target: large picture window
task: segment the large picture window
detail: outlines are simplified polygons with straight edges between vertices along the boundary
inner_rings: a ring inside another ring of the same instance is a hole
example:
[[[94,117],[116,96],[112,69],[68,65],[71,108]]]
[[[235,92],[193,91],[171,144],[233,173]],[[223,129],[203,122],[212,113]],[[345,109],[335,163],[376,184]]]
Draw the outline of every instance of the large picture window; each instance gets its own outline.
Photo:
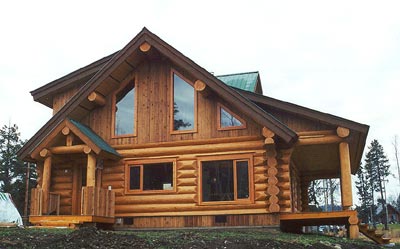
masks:
[[[223,160],[217,160],[209,161],[207,160],[201,161],[201,202],[235,202],[250,201],[252,193],[250,186],[251,182],[251,167],[249,159],[237,159],[231,160],[225,159]]]
[[[127,192],[137,192],[141,191],[145,192],[154,191],[174,191],[174,162],[154,162],[144,163],[136,162],[133,164],[128,164],[126,172],[127,176],[126,183],[126,188]]]
[[[114,136],[135,135],[135,85],[133,80],[132,80],[116,93],[114,97],[114,123],[113,121]]]
[[[192,85],[182,77],[175,73],[172,73],[173,89],[173,104],[172,117],[173,115],[172,130],[174,132],[195,131],[195,103],[196,102],[195,91]]]

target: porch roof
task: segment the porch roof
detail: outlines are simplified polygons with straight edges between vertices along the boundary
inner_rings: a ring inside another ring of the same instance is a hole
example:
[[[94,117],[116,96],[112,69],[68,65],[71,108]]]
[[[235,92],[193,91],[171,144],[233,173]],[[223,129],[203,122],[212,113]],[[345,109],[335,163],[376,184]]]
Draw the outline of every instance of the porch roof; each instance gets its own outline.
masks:
[[[79,122],[72,119],[69,119],[70,122],[86,136],[95,144],[102,150],[112,154],[118,157],[121,157],[121,155],[113,148],[99,136],[93,131],[88,127],[83,124],[79,123]]]

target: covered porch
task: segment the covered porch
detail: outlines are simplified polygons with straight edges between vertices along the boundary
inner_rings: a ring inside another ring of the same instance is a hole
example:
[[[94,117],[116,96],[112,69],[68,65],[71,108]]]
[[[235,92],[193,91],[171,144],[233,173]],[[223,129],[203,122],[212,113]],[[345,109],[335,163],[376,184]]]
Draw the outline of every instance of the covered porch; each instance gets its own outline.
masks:
[[[97,223],[103,225],[114,223],[115,203],[115,194],[111,187],[105,187],[101,185],[102,171],[106,160],[119,160],[119,154],[87,127],[73,120],[66,120],[56,128],[50,136],[45,139],[31,154],[38,164],[38,186],[32,190],[29,222],[34,225],[41,226],[62,226],[73,227],[88,223]]]
[[[349,238],[358,238],[359,234],[357,211],[351,209],[353,205],[351,175],[357,169],[358,151],[357,137],[350,135],[350,129],[338,126],[336,130],[327,130],[307,132],[298,132],[299,139],[293,152],[291,160],[291,179],[293,208],[292,213],[285,213],[280,215],[281,224],[280,224],[282,231],[300,233],[303,226],[334,225],[342,225],[346,226]],[[340,181],[340,198],[341,210],[326,212],[310,212],[309,203],[309,194],[308,192],[311,181],[323,179],[332,179],[337,177]]]

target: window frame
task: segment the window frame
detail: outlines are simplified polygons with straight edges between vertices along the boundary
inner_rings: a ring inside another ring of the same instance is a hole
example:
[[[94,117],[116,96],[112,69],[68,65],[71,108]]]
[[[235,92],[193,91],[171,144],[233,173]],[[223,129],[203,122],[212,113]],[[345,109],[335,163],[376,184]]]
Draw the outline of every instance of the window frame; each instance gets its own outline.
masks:
[[[247,128],[247,124],[245,120],[237,115],[236,113],[232,111],[224,105],[223,104],[218,102],[217,105],[217,130],[234,130],[245,129]],[[241,122],[243,124],[240,126],[232,126],[222,127],[221,124],[221,108],[222,108],[235,118]]]
[[[176,160],[175,158],[173,159],[155,159],[135,160],[127,161],[125,164],[125,194],[165,194],[176,193],[177,188],[176,185]],[[143,168],[144,168],[146,164],[158,164],[160,163],[172,163],[172,178],[173,188],[170,190],[143,190]],[[140,167],[140,189],[131,190],[130,187],[130,168],[132,167]]]
[[[113,92],[112,99],[112,119],[111,130],[112,128],[111,135],[112,133],[111,138],[122,138],[133,137],[137,136],[137,132],[138,126],[137,128],[138,122],[138,116],[137,118],[138,110],[137,89],[137,83],[134,78],[130,78],[132,79],[125,81],[127,82],[123,82],[119,88]],[[133,133],[129,134],[117,135],[115,134],[116,116],[116,100],[117,94],[130,84],[133,81],[135,91],[134,92],[134,108],[133,113],[134,119],[133,124],[134,122]]]
[[[170,93],[170,134],[181,134],[196,133],[198,125],[197,126],[198,106],[197,101],[198,99],[196,90],[193,82],[174,69],[171,69],[170,76],[170,84],[171,88]],[[193,129],[191,130],[174,130],[174,73],[187,83],[191,85],[193,87],[194,97],[194,120]]]
[[[198,158],[198,174],[199,178],[198,185],[198,201],[199,205],[227,205],[254,204],[254,187],[253,158],[253,154],[237,154],[235,155],[206,156]],[[202,162],[222,161],[223,160],[229,160],[233,161],[234,200],[230,201],[203,201],[203,185]],[[248,161],[248,166],[249,198],[245,199],[237,199],[238,192],[237,189],[237,172],[236,165],[238,161]]]

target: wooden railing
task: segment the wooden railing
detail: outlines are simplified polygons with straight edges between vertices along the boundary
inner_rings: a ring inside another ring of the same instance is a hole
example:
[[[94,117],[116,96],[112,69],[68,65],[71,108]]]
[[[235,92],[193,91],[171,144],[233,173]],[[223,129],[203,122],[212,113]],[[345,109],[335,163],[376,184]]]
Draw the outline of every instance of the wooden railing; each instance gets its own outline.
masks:
[[[31,191],[31,202],[30,215],[47,215],[52,214],[59,215],[60,201],[60,194],[52,192],[45,194],[43,190],[40,188],[33,188]],[[44,198],[47,198],[47,202],[48,202],[47,208],[45,208],[43,204],[44,202]]]
[[[111,190],[109,190],[97,187],[82,187],[81,210],[81,215],[89,215],[109,217],[114,217],[115,211],[115,193]]]
[[[38,188],[32,188],[31,191],[31,196],[30,211],[30,215],[36,215],[34,216],[41,215],[42,215],[42,198],[43,190]]]

